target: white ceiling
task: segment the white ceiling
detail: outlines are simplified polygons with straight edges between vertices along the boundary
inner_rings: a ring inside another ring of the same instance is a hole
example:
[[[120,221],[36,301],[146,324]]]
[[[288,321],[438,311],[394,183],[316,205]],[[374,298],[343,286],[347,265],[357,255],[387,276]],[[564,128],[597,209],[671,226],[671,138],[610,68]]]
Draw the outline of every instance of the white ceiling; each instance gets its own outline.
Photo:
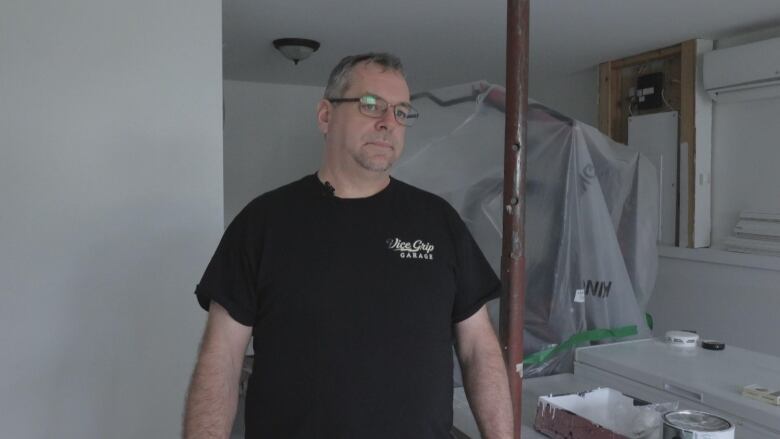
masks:
[[[504,84],[506,2],[497,0],[403,0],[381,1],[337,0],[223,0],[224,77],[228,79],[323,86],[331,67],[344,55],[368,51],[389,51],[401,56],[413,92],[482,79]],[[716,39],[737,34],[780,25],[780,0],[532,0],[530,8],[530,79],[562,76],[594,66],[604,61],[674,44],[692,38]],[[310,38],[322,42],[319,51],[297,66],[282,57],[272,46],[272,40],[284,37]]]

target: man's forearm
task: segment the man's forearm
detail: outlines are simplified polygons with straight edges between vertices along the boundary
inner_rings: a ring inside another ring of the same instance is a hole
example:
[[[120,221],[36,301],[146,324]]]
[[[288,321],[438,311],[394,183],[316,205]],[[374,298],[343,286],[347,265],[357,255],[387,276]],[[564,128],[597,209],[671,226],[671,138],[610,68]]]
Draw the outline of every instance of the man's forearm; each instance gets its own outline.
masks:
[[[513,415],[507,375],[498,343],[494,346],[484,347],[483,351],[475,354],[461,363],[465,388],[471,409],[484,439],[513,439]]]
[[[239,381],[241,366],[234,364],[230,358],[217,352],[209,351],[204,348],[200,355],[193,375],[188,394],[185,411],[183,439],[227,439],[230,435],[237,408]]]

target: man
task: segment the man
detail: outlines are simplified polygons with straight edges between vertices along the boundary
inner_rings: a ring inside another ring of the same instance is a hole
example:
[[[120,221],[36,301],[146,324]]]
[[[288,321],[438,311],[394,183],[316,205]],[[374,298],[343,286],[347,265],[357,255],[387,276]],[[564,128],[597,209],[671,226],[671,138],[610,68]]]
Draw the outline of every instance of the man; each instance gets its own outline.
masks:
[[[280,439],[309,438],[386,438],[449,439],[452,422],[452,341],[454,337],[469,400],[484,438],[512,438],[511,408],[505,366],[484,303],[498,294],[500,284],[457,214],[443,199],[390,178],[389,171],[403,150],[405,129],[417,119],[399,59],[389,54],[367,54],[344,58],[331,74],[326,91],[317,108],[317,122],[326,142],[319,172],[255,198],[231,223],[196,290],[198,301],[210,311],[186,406],[184,433],[186,439],[228,437],[235,416],[242,359],[251,335],[256,358],[246,400],[246,437]]]

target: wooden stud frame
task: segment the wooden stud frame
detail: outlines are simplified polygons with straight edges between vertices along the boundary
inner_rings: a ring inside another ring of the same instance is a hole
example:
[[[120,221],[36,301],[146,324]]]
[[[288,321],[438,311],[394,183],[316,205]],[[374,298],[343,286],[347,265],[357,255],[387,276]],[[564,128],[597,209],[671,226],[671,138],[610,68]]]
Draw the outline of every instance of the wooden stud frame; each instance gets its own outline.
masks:
[[[680,169],[681,188],[687,188],[687,194],[681,193],[679,198],[685,205],[680,206],[679,211],[685,218],[678,218],[680,240],[678,245],[684,247],[699,247],[709,245],[709,220],[696,222],[697,214],[709,216],[709,203],[706,203],[706,212],[697,212],[697,206],[703,205],[696,202],[696,197],[709,196],[709,191],[696,190],[702,185],[697,180],[697,175],[701,173],[696,165],[697,151],[696,120],[697,48],[697,40],[690,40],[676,45],[646,52],[630,57],[606,62],[599,65],[599,129],[617,142],[627,143],[627,120],[630,112],[627,106],[627,88],[624,82],[626,77],[630,78],[630,69],[634,69],[638,66],[653,63],[666,63],[668,80],[672,82],[664,88],[672,97],[671,108],[680,112],[679,144],[687,146],[687,158],[681,157],[680,164],[687,164],[687,169]],[[705,152],[708,157],[711,149],[707,143]],[[694,230],[699,226],[708,230]]]

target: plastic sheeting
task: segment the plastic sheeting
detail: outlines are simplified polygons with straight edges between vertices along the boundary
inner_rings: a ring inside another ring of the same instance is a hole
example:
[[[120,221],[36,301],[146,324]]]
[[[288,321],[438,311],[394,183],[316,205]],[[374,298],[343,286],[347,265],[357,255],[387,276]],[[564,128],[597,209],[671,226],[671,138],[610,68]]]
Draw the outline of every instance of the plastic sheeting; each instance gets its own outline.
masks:
[[[524,351],[526,357],[560,344],[576,334],[596,328],[605,329],[636,325],[639,337],[649,337],[644,311],[654,284],[657,268],[657,179],[654,167],[635,150],[614,142],[594,128],[562,115],[535,102],[529,102],[527,130],[526,232],[527,284],[525,308]],[[496,272],[500,271],[502,216],[504,126],[504,88],[480,82],[441,89],[415,96],[413,103],[421,112],[421,122],[407,130],[407,149],[392,173],[395,177],[440,195],[449,201],[461,215]],[[525,366],[525,377],[572,371],[573,351],[563,350],[541,362]],[[498,321],[498,300],[488,305],[495,325]]]

